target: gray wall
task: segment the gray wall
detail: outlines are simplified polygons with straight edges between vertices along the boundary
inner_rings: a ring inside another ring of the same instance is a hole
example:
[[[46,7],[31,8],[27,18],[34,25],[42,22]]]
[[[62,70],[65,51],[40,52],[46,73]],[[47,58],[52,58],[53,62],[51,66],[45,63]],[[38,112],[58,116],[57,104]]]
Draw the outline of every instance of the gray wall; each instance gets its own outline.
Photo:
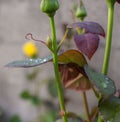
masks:
[[[0,0],[0,58],[1,56],[0,65],[0,105],[5,112],[6,116],[10,116],[16,113],[20,115],[24,122],[26,122],[32,118],[36,116],[36,111],[32,108],[30,104],[25,102],[19,98],[19,94],[24,88],[31,87],[25,81],[24,73],[26,69],[9,69],[4,67],[5,64],[11,61],[18,59],[23,59],[23,55],[21,51],[21,48],[25,41],[26,41],[24,37],[29,32],[33,34],[36,38],[44,40],[46,39],[47,35],[50,35],[49,21],[46,15],[39,11],[39,6],[40,0],[32,1],[34,0]],[[116,83],[118,88],[120,88],[120,82],[119,84],[120,74],[120,61],[119,63],[120,57],[119,53],[120,51],[120,44],[119,40],[120,36],[120,6],[116,4],[115,9],[116,14],[115,15],[115,19],[114,23],[115,23],[113,34],[113,44],[110,64],[109,75]],[[91,21],[95,21],[101,24],[106,31],[107,23],[107,8],[105,0],[84,0],[85,5],[88,12],[88,16],[85,20]],[[61,24],[64,22],[70,23],[72,22],[70,9],[72,5],[71,6],[70,0],[63,0],[65,1],[60,0],[61,5],[59,10],[55,18],[56,19],[57,33],[59,40],[62,34]],[[101,38],[100,46],[98,50],[95,54],[93,58],[90,62],[91,66],[101,72],[101,66],[102,66],[105,44],[105,39]],[[77,109],[80,102],[81,104],[80,93],[71,91],[66,95],[71,96],[71,92],[74,96],[78,95],[77,100],[76,97],[71,97],[71,101],[68,105],[68,110],[72,110],[79,113],[81,108]],[[42,56],[48,54],[48,50],[44,46],[37,43],[40,49],[40,55]],[[47,70],[43,70],[41,74],[40,73],[40,78],[46,78],[46,73],[48,77],[51,73]],[[95,105],[94,104],[92,94],[89,99],[91,106]],[[52,68],[49,63],[45,68]],[[75,104],[74,108],[72,108],[73,104]],[[43,65],[41,68],[44,69]],[[41,92],[43,93],[48,94],[45,92]]]

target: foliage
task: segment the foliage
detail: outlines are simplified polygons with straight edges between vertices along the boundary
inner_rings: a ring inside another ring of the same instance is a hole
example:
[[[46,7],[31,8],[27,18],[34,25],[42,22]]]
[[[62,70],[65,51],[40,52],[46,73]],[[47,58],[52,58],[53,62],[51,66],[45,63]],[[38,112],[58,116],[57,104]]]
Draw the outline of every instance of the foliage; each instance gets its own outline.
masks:
[[[19,116],[17,115],[15,115],[11,117],[10,122],[22,122]]]

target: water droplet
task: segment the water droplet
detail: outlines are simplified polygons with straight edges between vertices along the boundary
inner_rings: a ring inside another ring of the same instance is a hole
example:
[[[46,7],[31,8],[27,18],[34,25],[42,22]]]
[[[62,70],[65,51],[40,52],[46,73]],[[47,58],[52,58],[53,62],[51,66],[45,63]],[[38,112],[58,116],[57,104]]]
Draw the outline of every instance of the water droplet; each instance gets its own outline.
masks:
[[[46,62],[48,60],[44,59],[43,62]]]
[[[102,83],[103,88],[107,88],[107,84],[106,83]]]
[[[106,84],[109,84],[109,78],[107,77],[105,77],[105,80]]]
[[[33,59],[30,59],[28,60],[33,61]]]

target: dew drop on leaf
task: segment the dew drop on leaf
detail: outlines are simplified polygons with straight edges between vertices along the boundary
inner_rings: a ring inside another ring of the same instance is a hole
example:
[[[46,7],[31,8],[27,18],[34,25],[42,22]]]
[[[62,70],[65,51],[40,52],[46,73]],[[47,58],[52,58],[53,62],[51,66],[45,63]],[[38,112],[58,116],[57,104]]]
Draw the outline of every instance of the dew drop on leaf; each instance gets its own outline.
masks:
[[[102,83],[103,87],[103,88],[107,88],[107,84],[106,83]]]

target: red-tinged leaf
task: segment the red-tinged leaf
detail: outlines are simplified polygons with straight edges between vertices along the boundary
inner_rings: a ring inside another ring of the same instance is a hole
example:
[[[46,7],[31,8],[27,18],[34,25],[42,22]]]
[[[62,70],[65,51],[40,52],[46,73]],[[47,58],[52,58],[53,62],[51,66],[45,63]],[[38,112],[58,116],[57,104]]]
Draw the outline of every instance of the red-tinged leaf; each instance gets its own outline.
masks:
[[[86,63],[87,65],[87,62],[84,56],[80,51],[76,50],[69,50],[65,52],[58,56],[58,62],[61,63],[67,64],[68,63],[74,63],[80,66],[81,67],[85,65]]]
[[[120,5],[120,0],[118,0],[117,1]]]
[[[68,63],[70,64],[59,64],[59,68],[60,74],[63,84],[65,88],[73,89],[79,91],[79,90],[83,91],[87,90],[91,88],[91,84],[88,78],[87,77],[87,76],[83,68],[78,66],[79,65],[77,65],[73,63]]]
[[[80,28],[85,30],[85,33],[89,33],[101,35],[101,36],[105,37],[105,33],[104,30],[101,25],[95,22],[91,22],[86,21],[82,22],[77,22],[67,26],[69,28]]]
[[[74,40],[76,44],[76,45],[80,51],[84,53],[90,60],[91,58],[96,51],[98,47],[99,43],[99,36],[95,34],[87,33],[86,34],[76,35],[75,34]]]

